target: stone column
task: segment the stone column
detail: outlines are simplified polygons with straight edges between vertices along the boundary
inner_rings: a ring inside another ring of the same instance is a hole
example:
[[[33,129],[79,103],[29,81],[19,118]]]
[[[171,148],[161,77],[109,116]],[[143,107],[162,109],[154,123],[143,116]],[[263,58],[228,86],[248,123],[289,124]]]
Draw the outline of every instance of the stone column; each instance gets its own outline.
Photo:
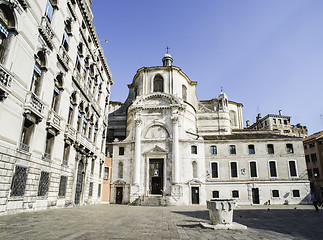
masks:
[[[133,179],[133,185],[139,185],[140,183],[140,170],[141,152],[141,127],[142,121],[140,118],[136,118],[135,121],[135,158],[133,162],[134,164],[133,168],[134,172]]]
[[[179,152],[178,127],[179,122],[178,120],[178,116],[176,115],[172,117],[173,127],[173,147],[172,152],[173,152],[172,156],[174,172],[173,170],[173,183],[178,184],[179,182],[180,169],[179,168]]]

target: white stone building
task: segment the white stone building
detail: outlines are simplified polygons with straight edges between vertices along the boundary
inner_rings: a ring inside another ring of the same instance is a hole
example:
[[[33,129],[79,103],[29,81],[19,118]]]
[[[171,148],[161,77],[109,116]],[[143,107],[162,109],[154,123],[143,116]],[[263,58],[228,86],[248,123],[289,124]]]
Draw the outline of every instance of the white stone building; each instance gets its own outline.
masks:
[[[178,205],[185,204],[204,204],[211,198],[233,198],[238,200],[240,204],[276,204],[291,203],[295,204],[308,202],[309,184],[307,177],[302,142],[302,138],[283,135],[267,130],[255,130],[243,129],[242,104],[230,101],[223,91],[217,98],[206,101],[199,101],[195,90],[197,83],[190,80],[181,69],[172,65],[173,60],[171,55],[167,53],[162,60],[164,66],[144,67],[139,69],[129,87],[129,94],[125,103],[115,102],[110,103],[112,111],[109,115],[108,138],[108,148],[113,159],[112,168],[111,191],[111,203],[124,203],[161,205],[170,204]]]
[[[100,202],[102,165],[105,158],[105,142],[110,85],[114,83],[92,21],[93,17],[90,7],[91,0],[16,0],[8,1],[0,0],[0,157],[0,214],[12,213],[22,211]]]

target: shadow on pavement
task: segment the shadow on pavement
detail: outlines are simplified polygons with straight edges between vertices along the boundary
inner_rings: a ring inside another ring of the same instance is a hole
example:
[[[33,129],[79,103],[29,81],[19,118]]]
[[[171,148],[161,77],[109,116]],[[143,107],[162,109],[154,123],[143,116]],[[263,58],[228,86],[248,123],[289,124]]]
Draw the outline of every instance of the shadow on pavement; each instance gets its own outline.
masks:
[[[294,237],[310,239],[323,239],[323,211],[317,212],[313,210],[295,209],[277,209],[255,210],[250,209],[246,210],[234,210],[234,222],[236,222],[245,225],[249,228],[258,229],[284,234],[290,235]],[[194,220],[187,220],[188,222],[209,220],[208,210],[203,210],[201,211],[171,211],[174,213],[183,215],[196,219]],[[184,227],[191,226],[196,226],[196,224],[182,226]]]

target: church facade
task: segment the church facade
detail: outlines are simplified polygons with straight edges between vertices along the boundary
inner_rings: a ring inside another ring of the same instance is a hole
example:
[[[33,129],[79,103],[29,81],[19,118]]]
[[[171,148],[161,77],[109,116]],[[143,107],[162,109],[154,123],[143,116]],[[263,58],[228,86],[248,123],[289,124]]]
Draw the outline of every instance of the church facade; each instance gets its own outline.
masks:
[[[230,101],[225,93],[221,91],[219,97],[205,101],[201,101],[197,98],[196,91],[197,82],[193,82],[180,68],[172,65],[173,59],[171,55],[167,53],[162,60],[164,66],[144,67],[139,69],[129,87],[129,94],[127,99],[124,103],[116,102],[110,102],[110,109],[108,129],[108,149],[112,157],[111,197],[110,203],[125,203],[142,204],[149,203],[150,199],[158,199],[154,203],[160,205],[179,205],[204,204],[211,198],[234,198],[241,204],[260,204],[307,203],[309,191],[302,141],[303,138],[283,135],[269,130],[243,129],[242,103]]]

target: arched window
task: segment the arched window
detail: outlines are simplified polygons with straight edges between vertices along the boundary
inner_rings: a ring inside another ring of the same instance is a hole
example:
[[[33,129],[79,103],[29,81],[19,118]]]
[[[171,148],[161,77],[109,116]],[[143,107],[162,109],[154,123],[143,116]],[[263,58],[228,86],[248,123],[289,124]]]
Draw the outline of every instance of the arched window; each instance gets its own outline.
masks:
[[[236,112],[234,111],[230,111],[229,115],[230,115],[231,126],[233,127],[237,126]]]
[[[187,101],[187,89],[185,85],[182,85],[182,95],[183,101]]]
[[[31,84],[30,91],[39,96],[40,94],[41,83],[41,79],[43,74],[43,69],[44,69],[46,65],[45,56],[43,52],[41,51],[39,51],[36,56],[34,67],[34,71],[33,73],[32,80]]]
[[[154,92],[163,92],[164,90],[164,83],[163,79],[161,75],[156,75],[154,78]]]
[[[193,174],[193,178],[198,178],[198,176],[197,163],[198,162],[194,161],[192,163]]]
[[[118,178],[122,179],[123,177],[123,163],[121,162],[119,162],[118,169]]]

